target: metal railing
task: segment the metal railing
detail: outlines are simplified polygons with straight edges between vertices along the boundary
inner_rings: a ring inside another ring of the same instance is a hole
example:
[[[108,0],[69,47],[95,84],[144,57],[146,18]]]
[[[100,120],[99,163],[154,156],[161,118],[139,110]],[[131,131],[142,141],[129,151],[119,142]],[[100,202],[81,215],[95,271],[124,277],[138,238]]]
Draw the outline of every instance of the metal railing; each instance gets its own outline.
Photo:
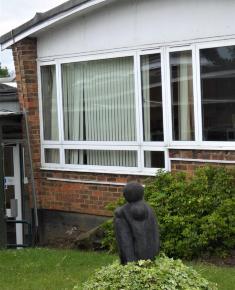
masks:
[[[7,219],[6,222],[8,224],[20,224],[27,225],[28,227],[28,242],[26,245],[25,243],[21,244],[7,244],[7,248],[22,248],[31,247],[32,245],[32,225],[28,222],[25,220],[11,220]]]

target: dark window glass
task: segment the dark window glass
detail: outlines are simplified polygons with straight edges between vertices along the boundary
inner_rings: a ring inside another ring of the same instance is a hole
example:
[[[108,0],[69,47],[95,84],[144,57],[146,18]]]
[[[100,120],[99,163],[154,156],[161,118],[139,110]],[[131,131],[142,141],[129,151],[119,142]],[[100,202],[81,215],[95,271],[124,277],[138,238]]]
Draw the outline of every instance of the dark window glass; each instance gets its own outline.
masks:
[[[5,146],[4,149],[4,175],[7,176],[14,176],[14,171],[13,154],[13,147],[8,146],[10,147]]]
[[[144,166],[148,168],[165,168],[165,161],[164,152],[162,151],[145,151],[144,154]]]
[[[171,83],[172,109],[172,116],[173,140],[182,141],[191,141],[195,139],[194,126],[194,112],[193,89],[192,66],[192,55],[191,51],[170,52]]]
[[[207,141],[235,141],[235,46],[227,46],[229,47],[224,47],[205,49],[200,49],[201,82],[202,108],[203,136],[203,139]]]
[[[141,57],[141,68],[142,90],[143,118],[143,129],[144,141],[163,141],[164,138],[163,133],[163,124],[162,101],[162,93],[161,70],[161,58],[160,54],[155,54],[153,55],[145,55]]]

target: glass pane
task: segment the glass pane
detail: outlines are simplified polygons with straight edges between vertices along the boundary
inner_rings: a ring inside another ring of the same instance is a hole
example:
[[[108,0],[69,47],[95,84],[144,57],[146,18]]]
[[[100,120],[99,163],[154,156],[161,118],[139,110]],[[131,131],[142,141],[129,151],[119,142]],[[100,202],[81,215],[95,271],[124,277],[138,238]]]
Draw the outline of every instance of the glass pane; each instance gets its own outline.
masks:
[[[23,138],[22,133],[22,126],[19,119],[18,124],[7,124],[2,126],[2,129],[3,139],[7,140],[8,139],[21,139]]]
[[[64,64],[62,66],[62,79],[63,101],[64,127],[64,132],[65,140],[90,141],[136,141],[135,93],[134,88],[134,72],[133,57],[125,57],[123,58],[110,59]]]
[[[173,140],[182,141],[190,141],[195,140],[194,119],[194,112],[193,89],[192,66],[192,53],[193,52],[189,51],[170,52],[171,83],[172,110],[172,116]]]
[[[165,155],[163,151],[145,151],[144,154],[144,166],[148,168],[165,168]]]
[[[137,152],[135,151],[121,151],[117,150],[113,151],[105,150],[65,150],[65,163],[68,164],[89,165],[110,166],[115,166],[136,167],[137,165]]]
[[[14,175],[14,171],[13,154],[13,147],[8,146],[10,147],[5,146],[4,149],[4,176],[11,177],[15,176]]]
[[[45,158],[45,163],[60,163],[60,153],[59,149],[46,149],[44,150]]]
[[[141,68],[142,90],[142,95],[143,117],[143,131],[144,141],[163,141],[164,138],[163,133],[163,124],[162,101],[162,94],[161,71],[161,59],[160,54],[156,54],[152,55],[147,55],[141,56]]]
[[[44,138],[46,140],[58,140],[58,122],[57,103],[56,80],[56,72],[55,65],[47,65],[49,66],[45,66],[41,67],[41,77],[42,99],[42,106],[43,120]]]
[[[6,208],[9,209],[11,208],[11,202],[10,204],[11,199],[14,199],[15,197],[15,186],[13,185],[10,185],[6,186],[4,190],[5,196]]]
[[[201,80],[202,109],[203,123],[203,139],[207,141],[235,141],[235,46],[227,46],[229,47],[224,47],[205,49],[200,50]]]

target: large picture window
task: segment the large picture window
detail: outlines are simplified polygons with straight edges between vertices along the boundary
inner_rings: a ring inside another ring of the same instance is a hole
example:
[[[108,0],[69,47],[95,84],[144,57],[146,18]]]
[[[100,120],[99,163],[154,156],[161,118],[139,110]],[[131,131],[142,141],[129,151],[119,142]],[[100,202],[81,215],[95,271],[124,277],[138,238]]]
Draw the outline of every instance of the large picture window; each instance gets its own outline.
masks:
[[[43,146],[44,162],[48,165],[74,169],[78,168],[95,170],[101,168],[108,170],[111,168],[122,169],[128,168],[139,171],[165,167],[165,150],[161,146],[159,153],[155,146],[157,142],[164,142],[163,125],[161,59],[160,53],[141,56],[141,63],[139,68],[136,67],[135,56],[126,56],[94,60],[76,61],[54,65],[41,66],[42,106],[42,112],[44,123],[43,131],[44,137]],[[139,70],[142,84],[142,95],[137,97],[137,70]],[[57,81],[61,90],[56,90],[56,69],[59,71]],[[144,144],[144,142],[148,142],[148,151]],[[143,125],[138,121],[144,119]],[[56,91],[60,91],[56,98]],[[139,108],[140,100],[142,109]]]
[[[118,58],[65,64],[62,64],[62,84],[64,131],[65,140],[82,141],[136,141],[136,116],[134,72],[133,57]]]
[[[165,47],[161,49],[118,53],[108,53],[106,57],[84,56],[58,60],[41,65],[41,116],[43,120],[42,133],[42,154],[43,166],[62,169],[83,171],[143,174],[154,174],[157,169],[163,168],[167,169],[170,164],[168,154],[168,149],[187,148],[210,148],[220,146],[230,147],[234,145],[235,137],[235,45],[215,46],[211,43],[200,43],[179,47]]]

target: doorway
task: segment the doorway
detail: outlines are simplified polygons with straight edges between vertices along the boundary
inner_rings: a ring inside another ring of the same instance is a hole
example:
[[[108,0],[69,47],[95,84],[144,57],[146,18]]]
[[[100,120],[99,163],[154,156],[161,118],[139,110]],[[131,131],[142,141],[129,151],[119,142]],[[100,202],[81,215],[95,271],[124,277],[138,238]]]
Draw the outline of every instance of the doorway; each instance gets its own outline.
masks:
[[[13,221],[22,220],[22,199],[21,180],[20,151],[20,147],[18,143],[14,145],[4,145],[4,183],[5,203],[6,215],[8,219]],[[12,244],[23,245],[23,225],[19,223],[9,223],[7,226],[7,240],[8,244]]]

